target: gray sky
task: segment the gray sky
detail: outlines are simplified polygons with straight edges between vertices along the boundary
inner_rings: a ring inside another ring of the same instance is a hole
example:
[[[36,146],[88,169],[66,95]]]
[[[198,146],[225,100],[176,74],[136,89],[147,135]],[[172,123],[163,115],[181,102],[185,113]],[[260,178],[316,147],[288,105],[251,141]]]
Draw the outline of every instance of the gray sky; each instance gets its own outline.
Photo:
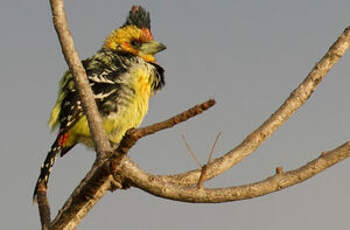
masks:
[[[158,61],[166,70],[166,87],[151,101],[150,110],[143,124],[147,124],[165,119],[193,105],[212,97],[219,103],[208,112],[176,127],[146,138],[131,150],[130,155],[140,166],[149,172],[164,174],[181,172],[197,167],[186,151],[180,135],[184,134],[202,162],[206,160],[212,143],[218,132],[223,131],[214,155],[219,156],[230,150],[267,118],[302,80],[343,30],[350,24],[350,0],[242,1],[193,1],[179,0],[174,1],[142,1],[142,5],[151,12],[153,36],[169,48],[158,55]],[[49,147],[54,140],[55,134],[50,134],[47,123],[50,110],[56,98],[58,81],[66,68],[52,24],[48,1],[4,0],[0,5],[0,26],[1,30],[0,57],[2,80],[0,87],[0,102],[2,106],[0,140],[0,178],[1,182],[0,211],[2,229],[38,229],[40,224],[37,207],[30,203],[34,184]],[[204,230],[223,229],[346,229],[348,225],[348,207],[350,203],[349,159],[305,182],[282,191],[251,200],[221,204],[188,204],[157,198],[135,188],[125,191],[107,194],[80,224],[79,229],[97,229],[102,226],[107,229],[199,229]],[[315,158],[323,151],[330,150],[350,139],[350,109],[348,105],[349,89],[350,56],[348,52],[328,75],[306,105],[301,109],[261,147],[237,166],[205,185],[211,187],[236,185],[255,182],[273,174],[276,166],[282,165],[285,170],[291,170]],[[81,58],[89,57],[98,49],[109,32],[123,24],[131,5],[140,2],[96,0],[76,0],[65,2],[73,36]],[[49,196],[53,216],[90,167],[94,159],[94,153],[79,145],[63,158],[56,162],[49,185]]]

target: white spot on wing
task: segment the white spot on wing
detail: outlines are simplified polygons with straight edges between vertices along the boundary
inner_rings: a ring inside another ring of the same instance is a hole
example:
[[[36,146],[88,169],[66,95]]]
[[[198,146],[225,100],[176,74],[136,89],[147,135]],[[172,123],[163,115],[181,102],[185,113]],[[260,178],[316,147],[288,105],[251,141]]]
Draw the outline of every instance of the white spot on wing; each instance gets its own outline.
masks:
[[[99,83],[103,83],[114,84],[115,82],[103,76],[103,74],[99,75],[88,76],[90,77],[88,78],[92,81]]]
[[[117,89],[114,89],[109,92],[107,93],[100,93],[95,95],[95,99],[102,99],[109,96],[115,92],[116,92]]]

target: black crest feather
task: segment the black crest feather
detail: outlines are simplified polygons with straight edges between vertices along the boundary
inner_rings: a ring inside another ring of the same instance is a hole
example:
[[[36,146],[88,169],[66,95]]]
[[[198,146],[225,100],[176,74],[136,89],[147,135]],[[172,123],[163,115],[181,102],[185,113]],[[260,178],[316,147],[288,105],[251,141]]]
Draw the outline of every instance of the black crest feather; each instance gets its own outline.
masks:
[[[146,28],[150,29],[150,14],[145,9],[140,6],[132,6],[131,11],[130,9],[129,14],[124,25],[122,26],[134,25],[140,28]]]

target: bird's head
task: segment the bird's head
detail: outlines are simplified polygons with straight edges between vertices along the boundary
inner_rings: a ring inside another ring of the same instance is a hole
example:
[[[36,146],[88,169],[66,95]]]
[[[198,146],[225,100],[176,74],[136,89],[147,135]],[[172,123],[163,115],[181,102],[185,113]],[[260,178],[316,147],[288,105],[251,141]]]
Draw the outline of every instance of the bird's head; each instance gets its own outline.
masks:
[[[155,58],[154,55],[163,50],[167,47],[161,43],[154,40],[150,28],[150,17],[149,13],[144,10],[141,6],[133,6],[131,9],[124,25],[111,33],[106,39],[103,47],[110,50],[115,51],[122,51],[131,53],[135,55],[139,56],[148,62],[155,62]]]

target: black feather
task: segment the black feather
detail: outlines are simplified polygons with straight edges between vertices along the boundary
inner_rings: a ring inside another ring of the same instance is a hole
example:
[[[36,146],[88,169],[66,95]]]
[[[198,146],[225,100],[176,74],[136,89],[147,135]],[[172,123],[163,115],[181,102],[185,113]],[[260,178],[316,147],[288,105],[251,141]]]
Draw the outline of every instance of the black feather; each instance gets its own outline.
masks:
[[[59,140],[61,137],[59,134],[57,138],[51,148],[48,154],[47,155],[43,165],[42,165],[39,177],[38,177],[34,191],[33,198],[33,202],[37,202],[37,198],[39,186],[40,183],[43,183],[43,187],[44,185],[47,189],[47,186],[51,170],[55,162],[57,156],[63,149],[63,147],[59,145]]]
[[[133,6],[129,12],[129,14],[123,27],[130,25],[134,25],[140,28],[146,28],[150,29],[151,27],[150,22],[151,24],[150,18],[150,14],[145,9],[140,6]]]
[[[156,76],[155,81],[154,81],[152,86],[155,91],[158,91],[164,87],[165,83],[164,72],[165,72],[163,68],[159,65],[155,63],[151,62],[148,63],[152,65],[155,67],[155,74]]]

